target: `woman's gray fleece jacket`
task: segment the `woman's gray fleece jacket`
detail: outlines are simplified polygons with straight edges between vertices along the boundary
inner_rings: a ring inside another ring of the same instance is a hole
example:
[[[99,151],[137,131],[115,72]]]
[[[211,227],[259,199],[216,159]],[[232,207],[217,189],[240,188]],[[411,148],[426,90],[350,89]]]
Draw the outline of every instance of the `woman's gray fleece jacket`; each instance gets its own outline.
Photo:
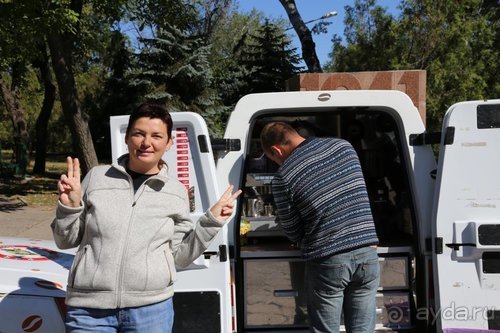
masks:
[[[185,267],[202,254],[224,223],[216,219],[209,211],[200,218],[195,228],[190,218],[188,194],[184,185],[167,176],[167,167],[162,167],[159,174],[146,180],[134,195],[132,180],[124,169],[129,155],[123,155],[117,165],[94,167],[86,176],[82,182],[82,207],[75,208],[65,206],[59,201],[54,221],[51,225],[57,246],[62,249],[79,247],[69,274],[66,301],[69,306],[107,309],[142,306],[159,302],[170,298],[173,294],[173,284],[176,273],[175,265]]]

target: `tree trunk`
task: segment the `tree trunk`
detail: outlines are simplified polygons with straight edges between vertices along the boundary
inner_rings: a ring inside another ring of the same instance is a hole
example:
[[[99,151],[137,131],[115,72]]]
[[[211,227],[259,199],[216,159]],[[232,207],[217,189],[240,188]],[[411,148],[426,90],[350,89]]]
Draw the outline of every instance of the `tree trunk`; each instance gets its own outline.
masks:
[[[52,76],[50,70],[49,60],[45,50],[45,45],[41,46],[42,56],[40,60],[35,63],[34,65],[39,68],[40,74],[40,81],[44,88],[44,98],[41,110],[36,122],[36,126],[35,161],[33,169],[33,173],[39,175],[45,174],[46,170],[47,135],[48,125],[56,96],[56,88],[52,81]]]
[[[315,48],[315,44],[312,37],[312,33],[302,19],[300,14],[297,9],[295,2],[295,0],[279,0],[283,6],[286,11],[290,21],[292,25],[298,36],[302,46],[302,57],[308,68],[308,72],[314,73],[318,72],[322,72],[321,64],[317,56]]]
[[[73,39],[61,34],[54,33],[47,35],[51,56],[53,69],[57,80],[63,112],[68,123],[73,139],[73,146],[77,154],[80,159],[82,171],[85,175],[92,167],[97,165],[98,161],[87,120],[82,113],[77,93],[75,81],[72,69],[72,51]]]
[[[27,163],[29,136],[25,114],[20,104],[19,91],[19,81],[15,76],[18,70],[13,70],[13,77],[10,89],[0,75],[0,90],[7,110],[10,115],[13,126],[13,130],[14,134],[13,138],[14,148],[13,148],[15,155],[16,163]]]

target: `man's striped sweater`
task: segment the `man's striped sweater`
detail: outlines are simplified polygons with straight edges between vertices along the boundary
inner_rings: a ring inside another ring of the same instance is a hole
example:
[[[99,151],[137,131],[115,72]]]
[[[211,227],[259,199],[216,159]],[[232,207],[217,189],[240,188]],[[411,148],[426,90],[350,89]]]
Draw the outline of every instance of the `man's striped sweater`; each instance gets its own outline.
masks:
[[[305,259],[312,259],[350,251],[365,246],[378,244],[378,242],[365,183],[357,154],[351,145],[345,140],[334,138],[308,138],[298,146],[278,169],[272,182],[272,189],[280,225],[291,240],[301,245],[302,254]]]

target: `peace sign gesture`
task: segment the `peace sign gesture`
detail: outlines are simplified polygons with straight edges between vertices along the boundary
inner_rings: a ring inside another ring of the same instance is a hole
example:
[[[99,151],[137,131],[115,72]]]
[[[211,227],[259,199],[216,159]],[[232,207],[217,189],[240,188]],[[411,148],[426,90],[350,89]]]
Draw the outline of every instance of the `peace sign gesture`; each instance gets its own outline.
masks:
[[[230,185],[215,205],[210,208],[210,211],[214,217],[221,221],[226,221],[230,217],[233,212],[234,205],[233,202],[242,192],[241,189],[231,195],[234,187],[233,185]]]
[[[80,166],[78,158],[73,159],[68,156],[66,160],[67,162],[67,174],[62,174],[58,183],[59,199],[61,203],[67,206],[76,207],[81,207],[81,197]]]

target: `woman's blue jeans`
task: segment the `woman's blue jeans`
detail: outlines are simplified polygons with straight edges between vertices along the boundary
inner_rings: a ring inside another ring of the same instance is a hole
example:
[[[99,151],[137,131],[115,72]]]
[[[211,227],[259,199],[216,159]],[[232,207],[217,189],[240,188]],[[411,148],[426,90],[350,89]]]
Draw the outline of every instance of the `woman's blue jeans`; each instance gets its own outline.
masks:
[[[376,294],[380,278],[380,269],[376,247],[364,247],[349,252],[306,261],[308,298],[308,310],[311,332],[339,332],[342,310],[344,314],[344,322],[347,332],[354,333],[373,333],[375,329],[376,317]]]
[[[77,333],[89,332],[104,333],[118,332],[129,333],[135,332],[160,333],[168,333],[172,331],[174,312],[172,298],[159,303],[139,307],[118,309],[102,309],[80,308],[68,307],[66,318],[66,332]]]

